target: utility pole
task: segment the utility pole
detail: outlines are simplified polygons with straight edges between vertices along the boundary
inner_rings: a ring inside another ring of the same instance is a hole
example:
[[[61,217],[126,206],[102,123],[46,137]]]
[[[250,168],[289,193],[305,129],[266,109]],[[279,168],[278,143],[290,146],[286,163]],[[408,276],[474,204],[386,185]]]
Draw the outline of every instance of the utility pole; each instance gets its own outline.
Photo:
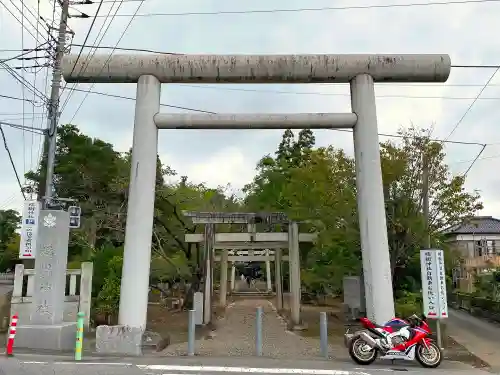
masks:
[[[422,158],[422,197],[423,201],[422,205],[424,221],[425,228],[425,232],[424,247],[428,249],[431,247],[430,235],[429,226],[429,162],[427,152],[425,149]]]
[[[51,92],[48,107],[48,122],[46,138],[47,150],[47,158],[45,190],[43,195],[38,198],[43,199],[43,207],[46,208],[53,193],[53,179],[57,140],[57,129],[59,113],[59,103],[60,89],[62,78],[61,63],[64,55],[67,30],[67,25],[69,6],[69,0],[61,0],[61,13],[56,48],[56,52],[53,64],[53,68]]]
[[[429,214],[429,160],[427,152],[427,148],[425,148],[422,157],[422,199],[423,197],[422,207],[425,229],[424,246],[427,250],[431,248],[431,241],[429,221],[430,221]],[[437,343],[440,349],[444,346],[442,344],[441,323],[440,319],[436,319],[436,329]]]

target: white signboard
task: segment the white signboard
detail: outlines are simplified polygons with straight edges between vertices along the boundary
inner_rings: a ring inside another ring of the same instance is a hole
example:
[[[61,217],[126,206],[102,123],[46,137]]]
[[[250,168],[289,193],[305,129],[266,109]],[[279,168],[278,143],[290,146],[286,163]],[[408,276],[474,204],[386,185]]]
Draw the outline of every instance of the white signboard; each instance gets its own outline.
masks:
[[[41,206],[40,202],[33,200],[27,200],[24,204],[20,237],[20,250],[19,259],[34,259],[36,254],[36,244],[38,224],[39,217]]]
[[[422,282],[423,304],[425,316],[432,319],[440,319],[448,317],[448,311],[446,289],[446,284],[444,260],[444,255],[442,250],[428,249],[420,251]]]

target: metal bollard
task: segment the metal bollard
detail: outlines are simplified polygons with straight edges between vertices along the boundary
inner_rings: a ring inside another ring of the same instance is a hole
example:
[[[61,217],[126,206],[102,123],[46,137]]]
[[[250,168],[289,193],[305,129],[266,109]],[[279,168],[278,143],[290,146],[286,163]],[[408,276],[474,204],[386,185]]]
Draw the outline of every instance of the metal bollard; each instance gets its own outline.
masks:
[[[83,335],[84,321],[85,313],[83,312],[78,312],[77,315],[77,330],[76,335],[75,356],[75,360],[79,362],[82,358],[83,340]]]
[[[256,319],[256,354],[257,356],[261,356],[263,355],[262,342],[262,332],[263,314],[263,310],[262,306],[257,308]]]
[[[190,310],[189,309],[188,320],[188,356],[194,356],[195,354],[195,310],[194,309]]]
[[[328,343],[327,322],[327,316],[326,312],[321,312],[320,315],[320,341],[321,355],[326,358],[328,358]]]

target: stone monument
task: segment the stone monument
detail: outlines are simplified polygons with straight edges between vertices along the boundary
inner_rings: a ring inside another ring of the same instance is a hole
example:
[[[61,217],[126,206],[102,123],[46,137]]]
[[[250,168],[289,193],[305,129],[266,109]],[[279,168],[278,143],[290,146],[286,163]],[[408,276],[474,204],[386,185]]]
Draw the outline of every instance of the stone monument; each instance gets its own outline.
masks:
[[[35,269],[34,288],[32,310],[29,324],[18,326],[16,335],[15,346],[22,348],[54,350],[70,350],[74,349],[76,333],[76,322],[64,322],[63,318],[66,281],[66,272],[69,236],[69,213],[61,210],[42,210],[40,214]]]

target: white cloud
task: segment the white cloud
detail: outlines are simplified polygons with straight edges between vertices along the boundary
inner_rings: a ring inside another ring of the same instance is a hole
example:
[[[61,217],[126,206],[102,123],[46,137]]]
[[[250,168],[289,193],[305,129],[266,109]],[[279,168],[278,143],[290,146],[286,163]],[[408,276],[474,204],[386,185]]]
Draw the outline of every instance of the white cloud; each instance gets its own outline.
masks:
[[[194,163],[186,164],[170,155],[161,155],[162,162],[170,166],[179,173],[175,180],[181,175],[186,175],[192,182],[199,183],[204,183],[214,187],[221,186],[226,186],[230,181],[232,189],[241,190],[245,184],[249,182],[254,176],[256,160],[252,160],[244,155],[244,153],[240,148],[232,147],[228,147],[222,149],[209,157],[204,161]]]

